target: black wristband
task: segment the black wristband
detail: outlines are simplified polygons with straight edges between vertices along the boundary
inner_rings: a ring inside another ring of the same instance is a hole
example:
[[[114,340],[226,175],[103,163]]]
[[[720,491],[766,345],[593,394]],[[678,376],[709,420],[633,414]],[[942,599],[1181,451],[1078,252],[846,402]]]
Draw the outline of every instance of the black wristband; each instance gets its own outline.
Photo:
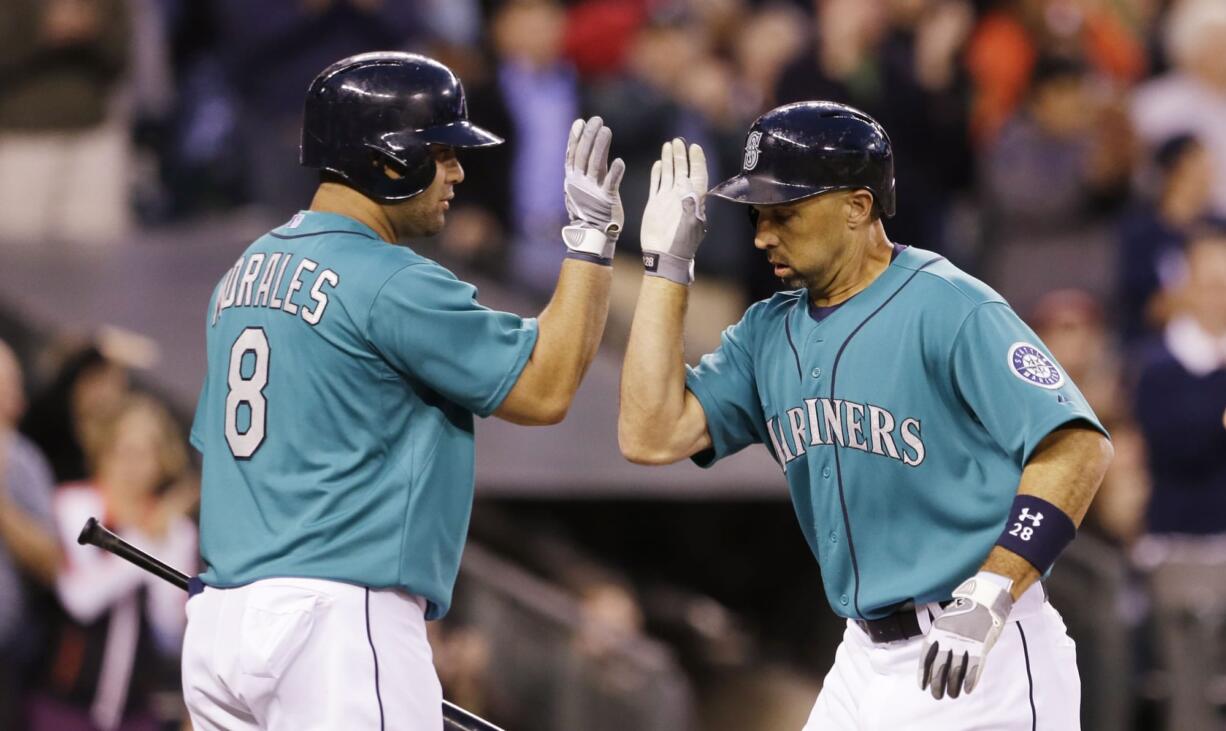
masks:
[[[575,259],[592,263],[604,266],[612,266],[613,262],[612,257],[603,257],[581,251],[568,250],[566,254],[566,258]]]
[[[1022,557],[1043,575],[1049,570],[1057,558],[1074,538],[1076,534],[1076,528],[1071,518],[1054,504],[1033,495],[1020,494],[1014,499],[1004,530],[996,544]]]

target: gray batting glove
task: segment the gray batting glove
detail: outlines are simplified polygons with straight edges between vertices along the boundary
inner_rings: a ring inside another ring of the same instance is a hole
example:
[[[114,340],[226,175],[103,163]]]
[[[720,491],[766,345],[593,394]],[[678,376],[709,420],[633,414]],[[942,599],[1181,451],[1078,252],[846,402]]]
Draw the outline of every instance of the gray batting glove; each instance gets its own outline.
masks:
[[[929,689],[937,701],[947,695],[955,699],[964,691],[970,694],[981,677],[987,654],[998,639],[1013,604],[1010,590],[978,575],[963,582],[953,593],[954,600],[934,622],[921,649],[918,680],[921,690]]]
[[[643,216],[640,237],[646,274],[663,277],[687,286],[693,281],[693,260],[707,228],[703,197],[707,189],[708,175],[704,151],[698,144],[691,144],[687,150],[684,140],[677,138],[663,144],[660,159],[653,165],[648,200]]]
[[[578,119],[572,124],[566,154],[564,187],[566,208],[570,216],[570,224],[562,229],[563,241],[569,250],[607,259],[613,256],[617,239],[624,224],[624,213],[618,189],[626,168],[620,157],[609,166],[608,157],[612,134],[598,115],[586,121]]]

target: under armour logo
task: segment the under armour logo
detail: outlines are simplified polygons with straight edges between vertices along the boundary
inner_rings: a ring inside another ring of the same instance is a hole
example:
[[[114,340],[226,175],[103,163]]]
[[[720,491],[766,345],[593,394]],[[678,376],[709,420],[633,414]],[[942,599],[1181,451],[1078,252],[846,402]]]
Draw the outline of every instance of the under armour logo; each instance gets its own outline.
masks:
[[[1033,515],[1030,514],[1028,507],[1024,507],[1019,516],[1019,521],[1029,520],[1032,521],[1034,527],[1038,527],[1043,519],[1043,514],[1040,512]]]
[[[749,172],[755,168],[759,159],[759,145],[763,134],[759,131],[754,131],[749,134],[747,139],[743,163],[743,172]]]

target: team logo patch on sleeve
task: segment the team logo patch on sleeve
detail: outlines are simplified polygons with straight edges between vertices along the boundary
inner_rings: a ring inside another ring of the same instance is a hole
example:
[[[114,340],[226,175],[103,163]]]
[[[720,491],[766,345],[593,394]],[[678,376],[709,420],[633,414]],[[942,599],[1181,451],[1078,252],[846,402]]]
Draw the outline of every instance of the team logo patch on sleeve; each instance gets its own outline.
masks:
[[[1013,373],[1019,378],[1034,385],[1048,389],[1057,389],[1064,385],[1064,376],[1055,363],[1036,347],[1028,343],[1018,342],[1012,345],[1008,352],[1008,362]]]

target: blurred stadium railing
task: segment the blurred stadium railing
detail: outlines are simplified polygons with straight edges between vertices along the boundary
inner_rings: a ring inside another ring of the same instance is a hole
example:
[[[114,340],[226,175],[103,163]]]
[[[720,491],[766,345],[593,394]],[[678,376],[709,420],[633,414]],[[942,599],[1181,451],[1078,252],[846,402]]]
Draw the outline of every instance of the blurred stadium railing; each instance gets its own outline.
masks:
[[[1082,685],[1082,731],[1114,731],[1132,728],[1134,671],[1133,646],[1134,628],[1128,620],[1125,604],[1130,593],[1129,570],[1125,555],[1091,534],[1082,533],[1061,557],[1058,568],[1046,581],[1053,605],[1059,608],[1070,634],[1077,643],[1077,662]]]
[[[669,649],[661,643],[638,635],[622,639],[595,653],[578,650],[583,624],[578,601],[563,590],[496,556],[484,547],[470,543],[466,548],[453,611],[458,620],[481,632],[489,641],[490,667],[497,668],[491,679],[499,685],[499,692],[514,699],[540,729],[600,731],[685,731],[696,727],[691,686]]]

